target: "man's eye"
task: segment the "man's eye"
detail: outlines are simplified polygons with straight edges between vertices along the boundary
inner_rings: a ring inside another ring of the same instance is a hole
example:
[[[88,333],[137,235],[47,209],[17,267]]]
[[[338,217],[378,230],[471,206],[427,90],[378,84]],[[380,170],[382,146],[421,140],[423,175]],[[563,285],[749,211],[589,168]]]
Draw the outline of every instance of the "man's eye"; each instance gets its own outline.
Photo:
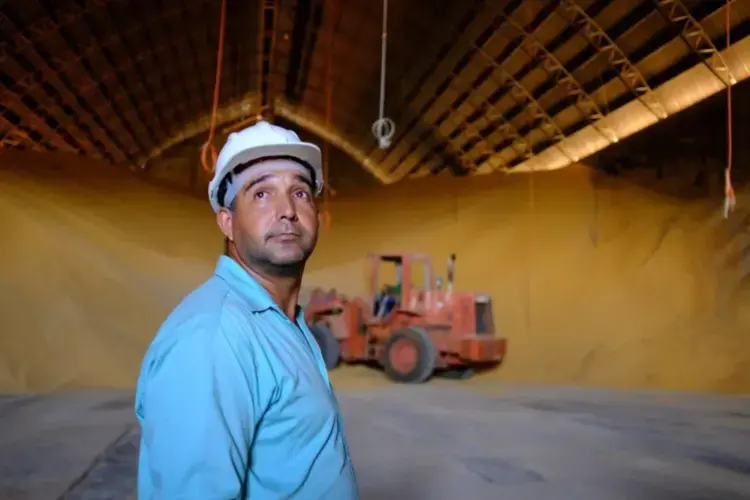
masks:
[[[300,190],[295,192],[295,196],[305,199],[309,198],[309,194],[308,192],[303,190]]]
[[[267,193],[264,191],[258,191],[254,194],[254,198],[257,199],[262,199],[266,197]]]

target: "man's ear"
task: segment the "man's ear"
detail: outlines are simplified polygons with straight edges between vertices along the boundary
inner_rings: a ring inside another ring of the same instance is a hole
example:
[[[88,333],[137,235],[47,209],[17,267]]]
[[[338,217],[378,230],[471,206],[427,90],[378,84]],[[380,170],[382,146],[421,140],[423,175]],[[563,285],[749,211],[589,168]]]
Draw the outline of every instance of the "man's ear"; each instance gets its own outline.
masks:
[[[233,242],[233,216],[231,212],[227,209],[222,207],[216,215],[216,220],[219,227],[224,236]]]

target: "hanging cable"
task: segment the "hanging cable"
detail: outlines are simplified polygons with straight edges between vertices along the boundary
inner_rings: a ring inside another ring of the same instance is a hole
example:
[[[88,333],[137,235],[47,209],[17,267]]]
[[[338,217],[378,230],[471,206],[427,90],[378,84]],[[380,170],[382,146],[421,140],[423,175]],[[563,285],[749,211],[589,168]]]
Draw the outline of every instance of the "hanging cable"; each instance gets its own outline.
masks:
[[[207,140],[201,148],[201,163],[204,171],[210,174],[214,170],[217,159],[217,153],[213,141],[215,132],[216,122],[220,92],[221,73],[223,57],[223,48],[225,31],[226,11],[226,0],[222,0],[220,16],[220,25],[219,29],[217,61],[214,92],[209,132]],[[210,164],[208,157],[210,153]]]
[[[380,149],[387,149],[391,144],[391,140],[395,132],[395,123],[390,119],[385,117],[385,100],[386,90],[385,90],[386,76],[387,29],[388,7],[388,0],[383,0],[383,8],[381,57],[380,101],[379,106],[379,118],[372,124],[372,133],[378,141]]]
[[[724,219],[728,218],[730,212],[734,211],[736,204],[736,199],[731,177],[733,149],[732,90],[731,77],[730,82],[727,86],[727,165],[725,171],[725,188]],[[731,0],[726,0],[725,19],[726,43],[726,49],[731,48]]]

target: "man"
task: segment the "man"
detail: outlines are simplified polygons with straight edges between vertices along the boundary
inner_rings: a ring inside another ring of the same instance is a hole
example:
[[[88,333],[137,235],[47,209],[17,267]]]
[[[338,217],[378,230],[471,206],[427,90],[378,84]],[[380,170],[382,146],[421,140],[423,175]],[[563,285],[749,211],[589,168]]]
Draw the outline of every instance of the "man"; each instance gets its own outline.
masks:
[[[320,352],[297,304],[303,269],[317,242],[319,218],[315,197],[322,191],[321,154],[317,146],[301,142],[294,132],[262,122],[229,136],[219,156],[208,194],[218,224],[227,241],[228,255],[219,256],[214,275],[183,300],[165,321],[145,355],[136,391],[136,413],[142,428],[138,484],[139,500],[318,499],[352,500],[358,498],[356,481],[336,399]]]

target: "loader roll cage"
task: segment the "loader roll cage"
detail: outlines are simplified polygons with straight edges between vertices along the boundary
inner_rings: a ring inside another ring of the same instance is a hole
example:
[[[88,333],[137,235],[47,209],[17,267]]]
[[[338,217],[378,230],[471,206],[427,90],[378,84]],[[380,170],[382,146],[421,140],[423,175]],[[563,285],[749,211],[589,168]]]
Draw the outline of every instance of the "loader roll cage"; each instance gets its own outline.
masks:
[[[418,254],[399,255],[387,254],[370,254],[371,264],[371,272],[369,290],[373,300],[373,317],[382,318],[386,316],[395,308],[408,308],[410,303],[414,301],[415,295],[432,289],[432,269],[430,256]],[[393,264],[395,268],[395,283],[380,283],[380,274],[383,263]],[[413,279],[414,273],[421,271],[423,284],[423,288],[416,286]]]

